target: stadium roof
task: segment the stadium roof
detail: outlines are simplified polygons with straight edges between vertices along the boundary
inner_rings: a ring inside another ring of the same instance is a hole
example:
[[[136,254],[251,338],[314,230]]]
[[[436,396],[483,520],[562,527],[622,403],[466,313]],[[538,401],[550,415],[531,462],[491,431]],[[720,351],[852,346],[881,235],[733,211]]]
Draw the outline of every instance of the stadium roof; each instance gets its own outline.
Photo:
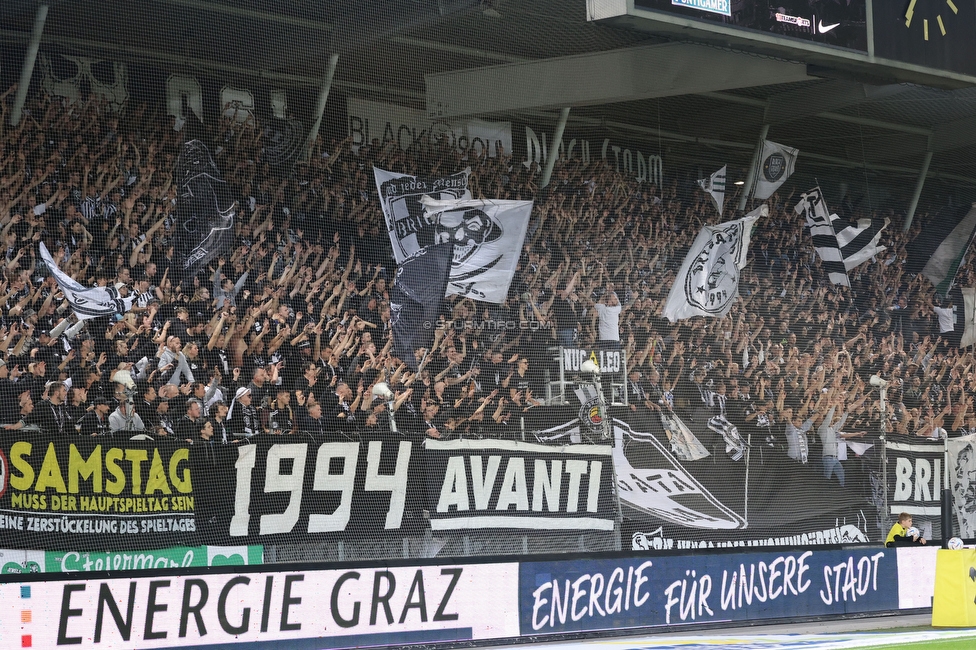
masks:
[[[50,4],[42,42],[45,49],[136,62],[149,62],[167,69],[214,74],[230,80],[264,79],[275,84],[313,89],[319,85],[330,53],[340,53],[333,86],[344,93],[425,108],[428,91],[427,77],[453,72],[666,44],[664,36],[587,21],[585,0],[366,0],[267,2],[252,0],[155,0],[147,3],[116,0],[61,0]],[[930,176],[976,182],[976,158],[970,150],[976,142],[976,88],[940,89],[902,83],[864,83],[856,78],[817,78],[805,75],[801,81],[680,94],[574,106],[570,119],[637,133],[656,133],[659,139],[707,143],[747,161],[762,124],[771,124],[769,139],[785,141],[828,165],[859,166],[910,174],[921,168],[927,151],[932,151]],[[0,36],[7,45],[29,41],[37,0],[6,0],[0,4]],[[510,113],[555,120],[557,107],[523,108]],[[718,56],[724,51],[711,45]]]

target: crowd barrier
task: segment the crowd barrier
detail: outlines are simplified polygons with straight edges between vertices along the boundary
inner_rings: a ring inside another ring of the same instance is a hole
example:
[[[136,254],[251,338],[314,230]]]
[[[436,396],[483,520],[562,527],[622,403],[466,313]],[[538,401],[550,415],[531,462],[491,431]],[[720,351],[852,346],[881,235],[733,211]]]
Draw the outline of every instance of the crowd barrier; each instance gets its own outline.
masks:
[[[219,566],[62,574],[38,573],[0,576],[0,643],[3,647],[200,648],[212,647],[265,648],[287,640],[289,647],[344,648],[546,637],[613,630],[670,629],[698,624],[860,616],[931,607],[936,549],[862,547],[814,551],[801,549],[743,553],[724,552],[672,555],[621,554],[526,561],[446,562],[244,567]]]

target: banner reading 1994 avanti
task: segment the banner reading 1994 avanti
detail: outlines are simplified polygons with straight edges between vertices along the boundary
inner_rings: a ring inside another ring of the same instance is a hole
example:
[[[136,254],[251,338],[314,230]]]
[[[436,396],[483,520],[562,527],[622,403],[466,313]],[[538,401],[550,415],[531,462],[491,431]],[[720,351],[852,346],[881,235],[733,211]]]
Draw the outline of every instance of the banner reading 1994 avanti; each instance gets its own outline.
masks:
[[[54,437],[41,434],[26,434],[3,442],[0,446],[0,530],[7,548],[147,548],[182,545],[195,539],[196,522],[190,448],[175,443],[121,440],[112,438]]]
[[[372,539],[381,536],[418,536],[429,526],[435,530],[494,528],[553,531],[582,530],[613,531],[617,513],[609,445],[544,446],[506,441],[463,441],[420,446],[394,433],[378,439],[337,442],[299,434],[291,436],[260,436],[247,445],[181,446],[165,440],[137,442],[110,438],[57,438],[27,435],[0,445],[0,534],[5,548],[84,550],[148,549],[203,544],[234,546],[274,543],[299,543],[322,538]]]

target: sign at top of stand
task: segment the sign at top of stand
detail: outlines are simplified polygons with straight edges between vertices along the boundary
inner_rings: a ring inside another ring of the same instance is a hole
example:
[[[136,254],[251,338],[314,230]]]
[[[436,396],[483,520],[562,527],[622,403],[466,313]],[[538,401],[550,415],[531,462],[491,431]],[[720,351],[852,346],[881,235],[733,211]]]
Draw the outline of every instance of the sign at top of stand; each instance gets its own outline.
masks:
[[[788,0],[655,0],[634,0],[635,9],[661,11],[695,19],[720,22],[733,27],[764,32],[779,36],[791,37],[828,45],[867,52],[867,28],[865,0],[852,0],[842,3],[828,1]]]
[[[697,10],[714,13],[726,16],[731,16],[731,0],[671,0],[671,4],[675,6],[679,6]]]
[[[930,85],[956,87],[961,83],[970,85],[976,73],[976,3],[948,0],[875,1],[869,6],[864,0],[644,0],[588,0],[589,20],[614,22],[657,34],[680,35],[685,39],[777,55],[852,74],[865,83],[874,85],[905,81]],[[873,32],[873,46],[869,49],[869,21]]]

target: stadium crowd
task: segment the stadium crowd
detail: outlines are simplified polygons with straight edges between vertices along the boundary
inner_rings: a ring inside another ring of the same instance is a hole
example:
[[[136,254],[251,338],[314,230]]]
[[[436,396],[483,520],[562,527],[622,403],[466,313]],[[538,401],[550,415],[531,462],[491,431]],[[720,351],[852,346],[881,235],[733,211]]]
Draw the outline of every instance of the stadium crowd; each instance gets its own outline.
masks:
[[[798,194],[773,195],[769,219],[757,226],[736,304],[727,318],[667,322],[660,314],[678,267],[701,225],[720,221],[707,196],[673,179],[658,187],[624,177],[603,161],[560,160],[549,187],[539,190],[540,170],[507,156],[489,157],[429,142],[407,152],[376,141],[355,151],[349,140],[318,143],[310,159],[283,174],[265,160],[263,133],[257,122],[222,121],[202,137],[238,201],[233,250],[194,278],[181,278],[174,241],[179,186],[172,172],[185,136],[143,104],[118,115],[96,98],[70,106],[43,93],[29,102],[29,113],[17,128],[6,126],[12,88],[0,100],[0,236],[5,247],[0,292],[0,422],[6,430],[31,429],[67,435],[133,435],[235,444],[257,435],[371,436],[389,431],[389,409],[394,409],[399,430],[414,437],[521,437],[520,416],[527,409],[543,408],[552,345],[616,348],[627,352],[629,409],[653,422],[661,411],[677,411],[702,439],[710,435],[703,423],[719,414],[774,452],[801,462],[836,453],[837,438],[879,432],[881,413],[878,393],[867,381],[874,373],[889,381],[889,420],[892,430],[925,437],[976,431],[973,353],[950,346],[940,335],[939,316],[948,312],[926,279],[905,272],[906,246],[925,224],[923,216],[908,234],[893,225],[884,232],[885,254],[851,272],[851,289],[830,285],[794,207]],[[536,201],[518,272],[504,304],[487,304],[451,296],[417,374],[392,355],[389,302],[395,267],[372,175],[373,167],[431,177],[470,167],[473,196]],[[44,242],[62,269],[87,286],[112,285],[137,298],[130,313],[77,322],[39,258],[38,242]],[[958,273],[961,285],[973,286],[976,268],[970,263]],[[372,396],[378,381],[391,386],[392,399]],[[529,324],[512,328],[485,326],[499,321]],[[844,219],[866,215],[848,204]]]

